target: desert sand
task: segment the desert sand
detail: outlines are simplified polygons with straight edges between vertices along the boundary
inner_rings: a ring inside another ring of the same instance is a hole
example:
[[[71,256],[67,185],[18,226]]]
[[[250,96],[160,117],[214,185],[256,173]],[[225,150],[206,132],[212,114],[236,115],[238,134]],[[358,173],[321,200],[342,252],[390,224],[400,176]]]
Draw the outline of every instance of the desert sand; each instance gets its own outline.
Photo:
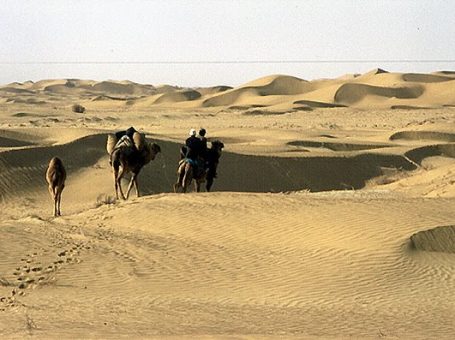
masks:
[[[455,334],[455,138],[455,72],[445,71],[424,74],[387,72],[378,68],[365,74],[309,81],[286,75],[271,75],[237,87],[183,88],[172,85],[150,85],[124,81],[104,81],[65,79],[0,85],[0,196],[2,211],[0,222],[0,338],[76,339],[148,338],[255,339],[273,338],[336,339],[343,338],[452,339]],[[139,174],[140,196],[115,201],[114,184],[106,150],[107,134],[133,126],[162,147],[162,152]],[[180,147],[190,128],[207,128],[209,140],[221,139],[225,145],[212,192],[172,193]],[[68,172],[62,198],[62,216],[53,218],[53,206],[45,179],[46,166],[53,156],[61,157]],[[71,111],[74,103],[86,107],[84,114]]]

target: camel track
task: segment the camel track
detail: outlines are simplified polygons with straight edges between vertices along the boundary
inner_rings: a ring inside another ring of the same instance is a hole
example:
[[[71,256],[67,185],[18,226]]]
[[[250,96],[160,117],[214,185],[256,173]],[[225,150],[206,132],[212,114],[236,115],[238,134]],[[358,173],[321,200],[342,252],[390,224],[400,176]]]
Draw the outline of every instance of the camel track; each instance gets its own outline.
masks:
[[[388,194],[358,194],[346,192],[338,195],[318,194],[265,195],[245,194],[160,195],[120,204],[116,209],[106,206],[57,221],[31,220],[22,232],[16,227],[2,226],[2,232],[12,240],[11,249],[0,265],[8,269],[5,279],[13,285],[2,288],[3,310],[14,309],[17,328],[29,318],[36,325],[31,334],[43,335],[50,331],[56,336],[70,337],[76,333],[55,328],[39,311],[44,306],[56,324],[66,323],[65,310],[77,316],[81,327],[95,330],[94,336],[121,334],[123,325],[134,320],[136,335],[233,334],[255,334],[266,330],[268,334],[304,335],[319,334],[337,336],[353,330],[367,337],[377,333],[377,316],[384,320],[382,332],[398,337],[404,335],[396,331],[405,327],[407,334],[432,334],[438,331],[425,322],[431,313],[438,327],[443,325],[447,333],[439,333],[443,339],[453,331],[451,319],[445,312],[454,302],[450,296],[455,284],[452,274],[455,268],[449,255],[428,254],[409,249],[409,236],[416,230],[424,230],[430,225],[441,225],[454,218],[453,211],[436,216],[431,214],[440,202],[409,199]],[[97,333],[94,313],[109,326],[107,333]],[[186,217],[203,206],[206,212],[195,223]],[[27,248],[17,243],[17,233],[34,246]],[[405,309],[407,324],[395,316]],[[24,293],[14,295],[14,302],[9,300],[12,290]],[[284,220],[280,217],[291,212],[293,217]],[[265,209],[267,213],[253,214],[258,209]],[[453,201],[447,199],[444,203],[453,206]],[[390,213],[386,216],[380,213],[385,209]],[[38,309],[28,309],[28,305],[35,305]],[[188,323],[190,309],[193,322]],[[356,209],[356,216],[349,212]],[[6,335],[8,329],[0,329]],[[330,324],[322,322],[329,318]]]

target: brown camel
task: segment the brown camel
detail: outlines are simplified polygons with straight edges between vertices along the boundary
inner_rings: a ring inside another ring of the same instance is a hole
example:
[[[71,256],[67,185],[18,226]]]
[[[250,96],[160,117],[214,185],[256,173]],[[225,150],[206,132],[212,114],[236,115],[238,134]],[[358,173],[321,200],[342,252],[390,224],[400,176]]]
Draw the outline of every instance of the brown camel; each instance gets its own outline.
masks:
[[[160,146],[155,143],[151,143],[146,140],[144,136],[136,132],[134,136],[133,135],[134,144],[129,143],[117,145],[111,153],[110,161],[114,175],[116,198],[119,199],[119,193],[123,200],[128,198],[133,185],[135,186],[137,197],[139,197],[139,193],[137,177],[142,168],[152,160],[155,159],[156,156],[161,150]],[[126,173],[130,173],[132,174],[130,182],[127,189],[126,198],[123,192],[121,185],[121,180]]]
[[[62,162],[58,157],[53,157],[50,161],[46,173],[46,180],[48,184],[48,188],[51,195],[54,201],[54,216],[56,217],[61,215],[60,206],[61,202],[61,198],[62,192],[65,186],[66,172]]]
[[[198,169],[195,174],[193,163],[187,159],[183,159],[179,162],[179,166],[177,172],[178,176],[177,181],[174,185],[174,192],[178,192],[181,187],[184,193],[186,192],[192,181],[194,178],[196,192],[200,192],[202,183],[206,182],[206,191],[210,192],[214,179],[217,176],[216,171],[224,144],[220,140],[211,141],[211,148],[207,150],[204,169]]]

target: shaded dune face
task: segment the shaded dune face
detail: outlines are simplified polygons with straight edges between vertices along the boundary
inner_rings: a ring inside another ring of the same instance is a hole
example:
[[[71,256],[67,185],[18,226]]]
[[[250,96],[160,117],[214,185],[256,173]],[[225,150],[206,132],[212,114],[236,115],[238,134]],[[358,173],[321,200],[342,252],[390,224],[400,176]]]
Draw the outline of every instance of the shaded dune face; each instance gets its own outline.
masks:
[[[423,94],[424,88],[420,86],[398,87],[384,87],[361,84],[343,84],[337,91],[334,98],[336,102],[348,105],[351,105],[364,99],[368,96],[377,96],[390,98],[409,99],[417,98]]]
[[[17,147],[33,145],[33,143],[16,139],[5,137],[0,136],[0,147]]]
[[[214,190],[219,191],[260,192],[277,192],[301,190],[319,191],[362,188],[367,180],[382,174],[381,167],[400,168],[410,170],[416,168],[413,164],[400,155],[360,154],[349,157],[273,157],[242,155],[228,152],[223,152],[218,169],[218,177],[215,181]],[[98,134],[85,137],[63,145],[6,151],[0,154],[0,197],[19,194],[25,190],[34,190],[42,186],[42,175],[50,158],[56,155],[64,159],[69,176],[100,161],[106,163],[105,174],[108,179],[111,175],[105,148],[106,134]],[[157,141],[162,150],[155,161],[146,166],[140,174],[141,190],[144,195],[163,192],[171,192],[176,173],[180,144],[166,141]],[[96,188],[100,193],[113,191],[110,185]],[[19,180],[13,182],[8,179],[12,176]]]
[[[431,140],[447,142],[455,142],[455,133],[450,133],[434,131],[400,131],[395,133],[388,138],[391,140],[401,140],[399,139],[408,140]]]
[[[305,141],[292,141],[287,143],[288,145],[295,146],[322,148],[325,148],[334,151],[348,151],[367,150],[395,146],[390,144],[376,144],[342,143],[325,142],[313,141]]]
[[[428,157],[437,156],[443,156],[451,158],[455,158],[455,144],[449,143],[451,144],[441,144],[425,146],[413,149],[406,152],[405,156],[419,164],[423,161],[422,160]]]
[[[410,82],[416,82],[427,83],[442,82],[449,81],[453,80],[453,78],[448,76],[434,75],[428,74],[408,73],[402,75],[402,79],[405,81]]]
[[[195,100],[201,97],[201,95],[198,91],[192,90],[185,90],[183,91],[165,93],[158,97],[154,102],[154,104],[165,103],[181,102],[184,101]]]
[[[455,225],[450,225],[448,226],[442,226],[418,232],[414,234],[410,237],[411,245],[414,249],[425,251],[439,252],[450,253],[455,253]]]
[[[308,100],[298,100],[300,101],[295,101],[294,104],[299,104],[306,105],[313,108],[331,108],[342,107],[346,107],[346,105],[330,103],[316,101]]]
[[[52,146],[42,146],[38,147],[7,151],[0,153],[0,198],[18,195],[26,191],[32,191],[43,187],[43,174],[45,173],[49,160],[55,156],[65,160],[65,166],[69,176],[73,173],[81,169],[94,165],[101,157],[105,155],[105,150],[101,146],[106,141],[106,135],[91,135],[67,144]]]

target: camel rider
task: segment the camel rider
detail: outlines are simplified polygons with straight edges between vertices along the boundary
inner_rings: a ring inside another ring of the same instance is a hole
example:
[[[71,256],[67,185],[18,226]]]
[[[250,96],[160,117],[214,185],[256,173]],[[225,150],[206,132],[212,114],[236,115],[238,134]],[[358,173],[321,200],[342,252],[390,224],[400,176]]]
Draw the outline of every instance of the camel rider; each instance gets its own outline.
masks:
[[[201,153],[204,157],[207,150],[207,138],[205,137],[206,133],[206,130],[203,128],[202,127],[199,131],[199,138],[201,142]]]
[[[121,131],[116,132],[115,135],[118,141],[121,137],[122,137],[126,135],[127,136],[131,139],[133,138],[134,132],[137,132],[134,127],[129,127],[127,130]]]
[[[189,137],[185,140],[185,145],[181,150],[184,155],[184,157],[194,168],[196,172],[200,169],[203,169],[203,162],[200,161],[202,144],[201,140],[196,136],[196,129],[191,129],[189,133]]]
[[[207,167],[207,154],[208,150],[207,145],[207,138],[205,137],[206,133],[206,130],[203,128],[201,128],[198,133],[200,141],[201,141],[200,150],[200,156],[203,160],[205,167],[206,169]]]
[[[134,127],[129,127],[129,128],[123,131],[119,131],[115,133],[118,142],[117,143],[115,147],[116,148],[122,146],[120,145],[124,145],[131,146],[135,151],[136,149],[133,140],[133,136],[135,132],[137,132]]]
[[[186,155],[185,153],[186,158],[193,159],[191,160],[196,160],[200,153],[201,147],[201,142],[199,138],[197,138],[195,129],[191,129],[189,133],[190,136],[186,139],[185,143],[186,147]]]

